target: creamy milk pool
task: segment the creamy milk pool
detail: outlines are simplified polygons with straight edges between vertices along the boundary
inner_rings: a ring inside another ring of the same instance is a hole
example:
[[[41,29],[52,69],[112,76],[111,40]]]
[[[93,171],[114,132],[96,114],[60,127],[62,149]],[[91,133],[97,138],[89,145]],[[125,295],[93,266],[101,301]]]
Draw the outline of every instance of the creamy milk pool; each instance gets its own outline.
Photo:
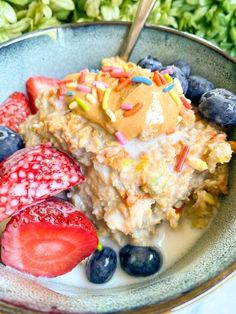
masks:
[[[160,227],[158,236],[156,242],[156,246],[160,251],[163,257],[163,264],[160,271],[161,273],[173,265],[191,249],[201,236],[202,236],[206,229],[200,230],[191,227],[191,222],[184,218],[177,230],[171,229],[168,224],[165,223]],[[64,294],[73,294],[77,292],[78,288],[100,289],[121,287],[140,282],[146,280],[151,277],[142,277],[138,278],[127,275],[120,267],[119,263],[114,275],[110,281],[104,284],[96,284],[90,283],[86,277],[85,270],[85,263],[82,263],[74,268],[71,272],[57,278],[47,279],[41,278],[36,280],[42,285],[57,292]],[[101,239],[102,244],[114,248],[118,254],[119,249],[118,245],[106,238]]]

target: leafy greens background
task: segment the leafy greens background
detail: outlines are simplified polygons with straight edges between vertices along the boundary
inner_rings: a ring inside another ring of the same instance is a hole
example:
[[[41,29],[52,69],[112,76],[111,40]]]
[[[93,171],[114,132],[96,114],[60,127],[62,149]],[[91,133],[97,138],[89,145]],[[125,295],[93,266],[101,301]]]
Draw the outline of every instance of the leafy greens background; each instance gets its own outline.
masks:
[[[69,22],[97,21],[101,20],[110,21],[131,21],[135,14],[139,0],[33,0],[10,0],[0,1],[0,42],[2,42],[30,31]],[[168,26],[195,34],[209,40],[232,55],[236,57],[236,0],[157,0],[154,8],[148,20],[148,23]]]

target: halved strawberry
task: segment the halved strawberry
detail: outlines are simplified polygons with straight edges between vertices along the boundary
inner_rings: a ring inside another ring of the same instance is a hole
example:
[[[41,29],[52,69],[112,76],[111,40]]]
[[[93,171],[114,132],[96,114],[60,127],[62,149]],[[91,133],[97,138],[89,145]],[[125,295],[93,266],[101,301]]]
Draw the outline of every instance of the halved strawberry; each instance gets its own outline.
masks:
[[[0,164],[0,221],[1,221],[15,213],[21,209],[67,189],[82,182],[84,178],[80,171],[80,167],[75,163],[73,159],[66,154],[55,149],[49,144],[44,145],[42,144],[37,146],[23,149],[18,151],[1,163]]]
[[[59,80],[52,78],[41,76],[37,76],[33,77],[30,77],[26,82],[26,88],[29,99],[30,104],[32,113],[36,113],[38,110],[35,104],[35,101],[39,94],[46,91],[50,90],[52,88],[58,88],[59,86]]]
[[[1,245],[1,257],[4,264],[10,266],[23,272],[31,274],[35,276],[54,277],[64,274],[70,271],[80,262],[90,255],[96,248],[98,244],[98,239],[96,233],[96,229],[86,216],[71,204],[65,201],[54,198],[50,198],[40,203],[27,208],[11,218],[2,236]]]
[[[16,132],[20,131],[19,130],[19,127],[31,113],[31,112],[28,101],[24,94],[20,92],[14,92],[14,93],[10,95],[6,101],[1,105],[0,106],[0,125],[6,126]]]

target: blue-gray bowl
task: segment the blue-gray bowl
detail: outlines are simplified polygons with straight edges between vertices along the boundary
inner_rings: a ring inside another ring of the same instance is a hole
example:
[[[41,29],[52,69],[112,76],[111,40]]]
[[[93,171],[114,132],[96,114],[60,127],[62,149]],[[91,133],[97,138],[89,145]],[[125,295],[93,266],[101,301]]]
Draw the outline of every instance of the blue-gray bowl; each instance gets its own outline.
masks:
[[[231,162],[230,179],[230,194],[222,200],[221,208],[212,225],[191,251],[170,269],[160,275],[141,284],[116,289],[102,290],[79,290],[72,296],[62,295],[42,287],[29,278],[11,272],[4,266],[0,264],[0,311],[4,313],[29,313],[33,311],[77,313],[110,313],[124,311],[131,311],[137,313],[161,313],[195,298],[217,284],[236,270],[236,167],[235,159]],[[18,90],[24,90],[24,83],[29,76],[43,75],[61,78],[68,73],[77,71],[85,65],[90,68],[97,67],[102,58],[118,54],[121,44],[127,33],[129,25],[124,23],[98,23],[94,24],[67,25],[36,32],[26,35],[4,44],[0,48],[0,76],[1,88],[0,101],[4,100],[11,92]],[[194,36],[164,27],[147,27],[143,31],[130,59],[136,62],[141,58],[149,54],[159,57],[163,62],[167,64],[178,58],[183,58],[192,65],[194,73],[202,75],[214,82],[216,86],[227,88],[236,94],[236,61],[212,45]],[[236,139],[236,132],[232,132],[230,137]],[[71,287],[63,287],[69,291]]]

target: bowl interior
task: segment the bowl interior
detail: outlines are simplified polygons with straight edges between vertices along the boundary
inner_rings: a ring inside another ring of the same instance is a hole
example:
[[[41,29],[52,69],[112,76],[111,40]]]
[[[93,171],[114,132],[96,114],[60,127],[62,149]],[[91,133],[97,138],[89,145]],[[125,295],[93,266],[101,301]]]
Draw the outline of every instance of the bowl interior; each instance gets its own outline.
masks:
[[[234,205],[236,201],[236,164],[235,159],[231,162],[230,179],[230,191],[228,196],[223,199],[220,210],[211,227],[204,235],[193,249],[174,266],[154,279],[146,281],[145,283],[107,291],[73,290],[74,296],[61,295],[39,286],[36,281],[32,280],[28,277],[19,275],[0,265],[0,300],[28,308],[47,312],[51,311],[82,312],[112,312],[132,309],[152,304],[167,302],[171,305],[168,300],[173,300],[213,278],[234,262],[236,254],[236,209]],[[1,88],[0,101],[4,100],[11,92],[18,90],[24,90],[24,83],[29,76],[43,75],[61,78],[69,73],[78,71],[85,66],[89,68],[98,68],[101,58],[117,55],[123,39],[127,33],[128,25],[103,24],[105,25],[88,25],[57,28],[39,32],[7,45],[3,45],[0,51],[0,76]],[[149,54],[159,57],[162,62],[168,64],[179,58],[185,59],[192,65],[194,74],[199,74],[214,82],[216,86],[227,88],[236,94],[236,65],[218,52],[176,32],[160,28],[145,28],[130,59],[135,62]],[[236,134],[232,132],[231,137],[236,139]],[[65,290],[71,291],[71,287],[64,287]]]

